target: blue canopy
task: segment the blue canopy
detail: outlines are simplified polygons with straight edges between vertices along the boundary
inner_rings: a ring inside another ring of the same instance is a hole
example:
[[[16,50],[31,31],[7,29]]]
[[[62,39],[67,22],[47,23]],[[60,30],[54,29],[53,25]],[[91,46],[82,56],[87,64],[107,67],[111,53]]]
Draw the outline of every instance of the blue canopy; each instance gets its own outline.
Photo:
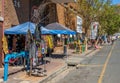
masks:
[[[35,30],[36,27],[34,23],[28,22],[22,24],[9,28],[10,29],[5,29],[4,32],[6,34],[27,34],[29,28],[32,34],[34,34]],[[41,27],[41,30],[42,34],[52,34],[52,32],[51,32],[47,29],[43,27]]]
[[[60,24],[56,22],[54,23],[48,24],[45,28],[49,29],[52,33],[53,31],[53,34],[72,34],[72,35],[76,34],[76,32]]]

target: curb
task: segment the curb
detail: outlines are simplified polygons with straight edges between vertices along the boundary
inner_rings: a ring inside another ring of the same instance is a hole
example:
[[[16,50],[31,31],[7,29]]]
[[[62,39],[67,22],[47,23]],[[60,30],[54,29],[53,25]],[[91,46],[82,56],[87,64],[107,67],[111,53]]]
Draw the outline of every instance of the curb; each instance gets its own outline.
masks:
[[[95,56],[93,55],[95,54],[101,50],[102,49],[94,49],[84,55],[87,57]],[[85,64],[83,62],[85,61],[84,60],[88,59],[86,58],[83,60],[84,61],[79,64],[77,65],[76,66],[77,69],[81,63],[82,64]]]
[[[67,64],[63,66],[54,72],[49,75],[45,78],[39,81],[38,83],[46,83],[55,77],[59,74],[64,71],[68,68]],[[88,58],[90,54],[93,53],[93,54],[97,52],[98,51],[100,50],[98,48],[97,50],[95,49],[92,50],[84,54],[83,55],[87,56]]]
[[[92,54],[94,54],[101,50],[103,47],[99,49],[94,49],[84,55],[87,57],[92,56]]]
[[[60,73],[66,70],[67,69],[67,65],[65,65],[63,66],[48,76],[40,81],[38,82],[41,83],[46,83],[50,80],[52,79]]]
[[[86,53],[81,54],[81,55],[86,56],[87,56],[93,52],[97,50],[94,49]]]
[[[79,64],[83,61],[84,61],[85,57],[89,57],[87,56],[91,54],[95,51],[97,50],[92,49],[94,50],[90,50],[78,55],[73,56],[75,55],[73,54],[74,55],[70,55],[72,56],[68,58],[66,62],[68,66],[75,66]]]

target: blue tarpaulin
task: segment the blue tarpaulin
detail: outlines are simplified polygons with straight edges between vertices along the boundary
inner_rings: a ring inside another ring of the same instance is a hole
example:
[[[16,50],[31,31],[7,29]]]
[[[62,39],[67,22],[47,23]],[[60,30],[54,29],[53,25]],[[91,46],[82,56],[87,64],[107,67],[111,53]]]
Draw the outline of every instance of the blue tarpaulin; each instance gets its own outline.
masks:
[[[76,32],[71,30],[64,26],[58,23],[52,23],[50,24],[45,27],[42,27],[41,25],[41,33],[44,34],[52,34],[50,35],[55,34],[76,34]],[[32,34],[34,34],[36,26],[34,23],[31,22],[27,22],[22,24],[9,28],[10,29],[5,29],[4,32],[6,34],[27,34],[28,30],[29,29]]]
[[[29,28],[32,34],[34,34],[35,30],[36,27],[34,23],[28,22],[22,24],[9,28],[10,29],[5,29],[4,32],[6,34],[27,34]],[[42,34],[52,34],[52,32],[51,32],[47,29],[43,27],[41,27],[41,30]]]
[[[52,33],[53,31],[53,34],[73,34],[71,35],[76,34],[76,32],[60,24],[56,22],[54,23],[48,24],[45,28],[49,29]]]

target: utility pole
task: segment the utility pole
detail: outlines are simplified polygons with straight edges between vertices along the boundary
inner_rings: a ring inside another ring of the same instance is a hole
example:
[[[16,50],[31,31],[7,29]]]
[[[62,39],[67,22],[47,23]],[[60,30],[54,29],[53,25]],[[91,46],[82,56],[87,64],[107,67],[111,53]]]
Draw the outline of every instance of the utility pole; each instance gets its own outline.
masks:
[[[1,1],[1,7],[2,5],[1,9],[0,22],[0,69],[2,66],[3,58],[2,60],[3,56],[2,45],[3,31],[3,24],[4,20],[3,15],[4,17],[4,0]]]

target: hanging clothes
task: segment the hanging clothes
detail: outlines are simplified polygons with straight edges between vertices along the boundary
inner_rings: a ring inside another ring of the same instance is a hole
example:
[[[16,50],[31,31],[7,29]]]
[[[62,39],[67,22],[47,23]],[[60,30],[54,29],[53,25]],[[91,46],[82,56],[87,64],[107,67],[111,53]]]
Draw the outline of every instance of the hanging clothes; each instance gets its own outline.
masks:
[[[29,51],[30,45],[30,44],[32,41],[32,35],[29,28],[25,39],[25,50],[28,51]]]
[[[34,33],[35,40],[40,42],[41,38],[41,30],[39,26],[36,26],[35,31],[35,35]]]
[[[8,42],[6,36],[4,36],[2,40],[3,46],[3,50],[6,55],[8,52]]]
[[[35,41],[34,39],[31,45],[31,52],[30,50],[31,54],[31,58],[33,58],[33,66],[36,66],[37,65],[37,61],[36,50],[37,50]]]
[[[16,47],[17,37],[18,36],[14,35],[13,38],[12,50],[13,51],[15,52],[16,51]]]
[[[46,44],[45,46],[45,42],[42,38],[41,43],[41,53],[44,54],[45,54]]]

